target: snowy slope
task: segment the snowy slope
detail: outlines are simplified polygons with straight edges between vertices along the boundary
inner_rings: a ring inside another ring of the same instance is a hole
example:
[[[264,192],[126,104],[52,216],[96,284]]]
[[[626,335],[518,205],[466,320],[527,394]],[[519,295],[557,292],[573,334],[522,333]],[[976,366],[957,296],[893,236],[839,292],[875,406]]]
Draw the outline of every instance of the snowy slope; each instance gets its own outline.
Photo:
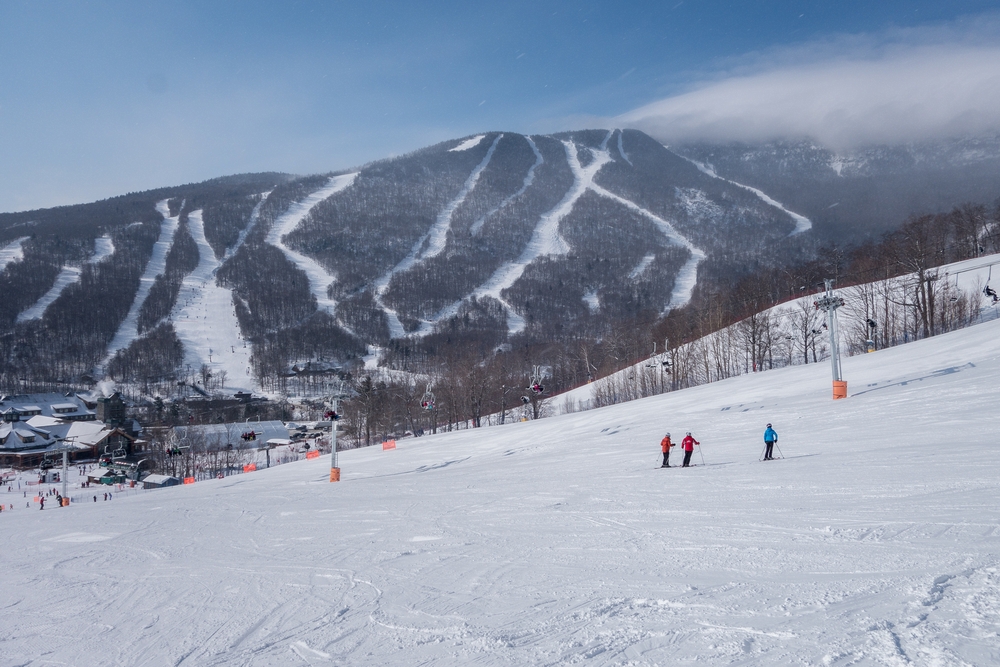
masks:
[[[756,196],[769,205],[779,209],[791,217],[795,223],[795,227],[789,236],[796,235],[807,231],[812,228],[812,222],[806,217],[791,211],[759,189],[719,176],[710,165],[700,162],[694,160],[679,154],[679,155],[693,164],[701,171],[707,175],[727,182],[756,194]]]
[[[956,290],[970,293],[974,298],[974,307],[979,313],[978,317],[982,321],[1000,318],[1000,304],[993,303],[991,299],[983,295],[982,290],[990,281],[994,267],[1000,273],[1000,254],[994,254],[941,266],[936,269],[941,279],[948,281]],[[567,410],[588,409],[593,403],[595,382],[574,388],[552,398],[552,409],[559,412]],[[608,379],[614,382],[643,382],[641,375],[645,374],[646,380],[651,382],[653,377],[664,373],[659,366],[649,367],[650,360],[646,359],[610,375]],[[774,321],[780,322],[796,316],[800,309],[799,304],[811,305],[818,295],[811,295],[780,304],[765,311]],[[846,325],[851,317],[864,323],[864,313],[853,313],[849,303],[848,307],[838,310],[838,338],[842,356],[848,349],[848,336],[854,333]],[[816,313],[817,322],[822,322],[825,314]],[[891,279],[895,282],[900,279]]]
[[[166,265],[166,257],[172,245],[174,236],[179,224],[179,216],[170,216],[168,200],[165,199],[157,203],[156,208],[163,218],[160,235],[153,248],[151,257],[140,279],[140,285],[129,311],[119,328],[109,347],[104,363],[105,367],[118,350],[126,349],[138,336],[138,318],[142,305],[149,293],[158,275],[164,273]]]
[[[0,250],[0,272],[6,269],[8,265],[23,258],[23,243],[30,237],[20,237],[4,245]]]
[[[305,273],[309,281],[311,291],[315,297],[319,308],[333,314],[336,308],[336,301],[329,296],[328,288],[335,278],[317,261],[290,248],[283,241],[283,237],[292,232],[315,205],[350,186],[355,180],[357,173],[353,173],[330,178],[328,184],[292,206],[274,222],[265,241],[278,248],[301,270]]]
[[[177,335],[184,348],[184,364],[196,372],[206,364],[217,378],[222,370],[227,374],[226,387],[234,389],[254,389],[250,368],[251,349],[242,336],[234,308],[231,290],[216,284],[215,274],[221,264],[205,236],[201,209],[190,213],[188,218],[190,232],[199,250],[199,262],[195,269],[185,277],[170,317]]]
[[[844,372],[856,389],[847,400],[831,401],[829,369],[824,363],[759,373],[617,406],[543,420],[400,441],[395,452],[373,448],[340,453],[344,482],[327,483],[328,457],[220,480],[40,512],[14,493],[14,509],[0,514],[7,540],[0,570],[5,619],[0,625],[0,665],[570,665],[993,665],[1000,659],[1000,483],[994,422],[1000,377],[1000,320],[844,361]],[[668,429],[675,437],[690,429],[699,440],[707,467],[659,470],[659,440]],[[775,423],[784,460],[758,463],[765,422]]]
[[[48,306],[52,304],[62,293],[65,289],[79,280],[82,272],[81,267],[67,265],[62,268],[53,285],[36,303],[18,315],[17,323],[41,318]],[[112,239],[107,235],[95,239],[95,253],[87,262],[94,264],[100,263],[114,252],[114,245]]]

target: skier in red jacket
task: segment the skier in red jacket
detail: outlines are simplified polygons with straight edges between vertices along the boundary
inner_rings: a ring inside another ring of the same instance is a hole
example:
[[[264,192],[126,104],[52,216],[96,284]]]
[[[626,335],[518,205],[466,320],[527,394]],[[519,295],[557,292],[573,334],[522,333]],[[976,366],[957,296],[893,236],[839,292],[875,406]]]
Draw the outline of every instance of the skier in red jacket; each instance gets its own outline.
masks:
[[[676,443],[672,443],[668,432],[661,442],[661,450],[663,454],[663,461],[661,467],[669,467],[669,458],[670,448],[674,447]]]
[[[693,451],[694,445],[700,445],[700,443],[693,438],[691,432],[687,432],[686,436],[682,441],[682,446],[685,452],[683,464],[683,467],[690,467],[690,461]]]

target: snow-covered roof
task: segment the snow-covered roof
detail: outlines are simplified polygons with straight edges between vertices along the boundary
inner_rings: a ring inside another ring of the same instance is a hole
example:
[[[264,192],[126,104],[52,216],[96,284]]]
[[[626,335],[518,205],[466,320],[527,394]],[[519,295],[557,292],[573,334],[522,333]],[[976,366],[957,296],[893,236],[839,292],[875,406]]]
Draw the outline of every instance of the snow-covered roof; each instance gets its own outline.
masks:
[[[0,397],[0,412],[8,412],[12,410],[21,413],[37,413],[49,417],[62,417],[71,416],[78,419],[82,416],[95,417],[96,413],[88,408],[84,398],[74,393],[65,394],[54,392],[48,393],[8,395]]]
[[[289,435],[288,430],[281,421],[260,421],[258,422],[240,422],[224,424],[199,425],[191,426],[179,426],[174,428],[174,436],[183,443],[189,441],[193,447],[212,449],[232,444],[234,448],[245,448],[256,447],[274,438],[287,439]],[[257,438],[253,441],[243,441],[241,435],[252,430]]]
[[[167,481],[172,480],[179,482],[181,481],[177,478],[172,476],[159,474],[151,474],[141,480],[143,483],[162,484]]]

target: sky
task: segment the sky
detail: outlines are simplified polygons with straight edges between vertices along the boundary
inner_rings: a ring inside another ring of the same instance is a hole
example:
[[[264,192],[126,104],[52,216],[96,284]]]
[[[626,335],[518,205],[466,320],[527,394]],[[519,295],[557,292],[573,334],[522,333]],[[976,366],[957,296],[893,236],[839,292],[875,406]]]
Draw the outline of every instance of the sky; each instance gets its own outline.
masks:
[[[337,170],[490,129],[535,133],[609,125],[639,127],[668,142],[688,138],[765,138],[785,129],[843,146],[884,136],[904,140],[943,133],[994,129],[1000,101],[1000,1],[763,2],[602,2],[543,0],[496,3],[436,2],[40,2],[2,0],[0,4],[0,212],[83,202],[135,191],[244,172],[279,171],[302,174]]]

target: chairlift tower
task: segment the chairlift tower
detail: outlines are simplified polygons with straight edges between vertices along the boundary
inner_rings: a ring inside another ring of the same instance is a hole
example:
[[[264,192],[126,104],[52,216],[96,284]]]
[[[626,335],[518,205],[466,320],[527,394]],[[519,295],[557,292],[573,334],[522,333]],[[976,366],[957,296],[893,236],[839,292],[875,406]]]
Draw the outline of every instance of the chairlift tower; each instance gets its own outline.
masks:
[[[813,302],[817,309],[827,311],[827,324],[830,338],[831,362],[833,381],[833,399],[847,398],[847,382],[843,381],[839,349],[839,338],[837,334],[837,326],[836,309],[845,305],[844,299],[833,292],[833,279],[825,279],[825,285],[826,291],[824,296]]]
[[[338,462],[337,435],[339,415],[339,403],[341,399],[345,397],[343,390],[344,383],[341,381],[337,392],[331,398],[331,427],[330,431],[331,443],[331,457],[330,482],[336,482],[340,481],[340,470]]]

